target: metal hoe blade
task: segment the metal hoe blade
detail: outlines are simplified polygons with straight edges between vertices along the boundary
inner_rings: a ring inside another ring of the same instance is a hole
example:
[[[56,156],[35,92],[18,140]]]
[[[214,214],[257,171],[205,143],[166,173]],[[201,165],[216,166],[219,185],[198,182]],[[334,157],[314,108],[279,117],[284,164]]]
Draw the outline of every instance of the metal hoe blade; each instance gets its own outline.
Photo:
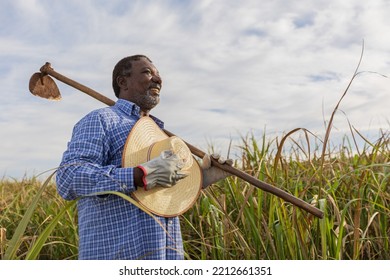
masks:
[[[61,99],[61,95],[59,90],[55,82],[51,77],[40,72],[37,72],[32,75],[29,82],[29,89],[32,94],[46,99],[55,100],[59,100]]]

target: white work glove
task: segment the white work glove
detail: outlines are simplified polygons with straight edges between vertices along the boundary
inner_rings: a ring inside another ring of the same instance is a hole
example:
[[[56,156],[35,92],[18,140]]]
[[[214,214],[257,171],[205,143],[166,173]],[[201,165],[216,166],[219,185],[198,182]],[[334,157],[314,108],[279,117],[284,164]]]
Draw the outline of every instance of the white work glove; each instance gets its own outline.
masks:
[[[169,150],[161,152],[160,156],[138,166],[143,171],[144,175],[143,179],[144,185],[144,190],[149,190],[157,186],[167,187],[171,187],[175,185],[178,181],[188,176],[188,173],[180,172],[184,165],[181,159],[175,154]]]
[[[211,158],[215,159],[216,161],[217,159],[220,164],[227,164],[231,166],[234,162],[230,159],[224,160],[226,159],[222,158],[219,154],[215,154],[209,155],[207,154],[203,157],[201,166],[202,170],[203,180],[203,189],[207,188],[210,185],[227,177],[231,175],[231,174],[217,167],[211,165]]]

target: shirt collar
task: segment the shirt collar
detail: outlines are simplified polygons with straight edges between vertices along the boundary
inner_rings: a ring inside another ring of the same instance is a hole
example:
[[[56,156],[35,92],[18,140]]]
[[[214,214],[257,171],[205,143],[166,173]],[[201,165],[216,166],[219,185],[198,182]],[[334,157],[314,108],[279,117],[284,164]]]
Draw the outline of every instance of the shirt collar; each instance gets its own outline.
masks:
[[[134,116],[140,117],[140,114],[141,110],[139,106],[132,102],[124,99],[118,99],[114,106],[124,113],[129,116],[133,115]],[[154,115],[149,115],[149,117],[151,117],[162,129],[164,126],[164,122],[159,119],[153,116]]]
[[[140,116],[140,107],[134,103],[127,100],[122,99],[118,99],[115,105],[118,109],[124,113],[129,116],[133,115],[138,116]]]

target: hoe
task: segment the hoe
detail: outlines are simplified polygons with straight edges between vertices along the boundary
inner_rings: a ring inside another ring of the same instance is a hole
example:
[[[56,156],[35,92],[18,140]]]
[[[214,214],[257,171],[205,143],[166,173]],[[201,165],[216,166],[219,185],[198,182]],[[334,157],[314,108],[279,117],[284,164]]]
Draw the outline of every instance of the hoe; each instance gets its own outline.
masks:
[[[51,77],[53,77],[62,82],[96,99],[109,106],[113,106],[116,102],[90,88],[83,85],[58,73],[52,68],[50,63],[47,63],[40,68],[40,72],[34,73],[30,79],[29,84],[29,90],[34,95],[48,99],[55,100],[61,99],[61,94],[55,82]],[[321,219],[325,216],[321,210],[306,202],[299,198],[292,195],[281,189],[259,180],[256,178],[230,165],[223,165],[212,159],[212,165],[240,178],[249,183],[255,187],[267,192],[271,193],[296,206],[308,212]],[[198,157],[203,158],[206,154],[197,148],[186,142],[185,142],[193,154]],[[164,132],[169,136],[175,136],[174,134],[164,129]]]

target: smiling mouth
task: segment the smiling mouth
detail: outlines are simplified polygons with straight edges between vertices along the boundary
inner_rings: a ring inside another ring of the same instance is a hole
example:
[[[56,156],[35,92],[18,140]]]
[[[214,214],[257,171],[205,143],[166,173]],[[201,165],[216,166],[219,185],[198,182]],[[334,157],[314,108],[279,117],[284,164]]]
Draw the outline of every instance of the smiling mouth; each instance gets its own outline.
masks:
[[[160,91],[160,89],[155,87],[151,87],[150,89],[149,87],[149,91],[154,94],[159,95]]]
[[[155,85],[152,85],[149,89],[150,92],[155,94],[159,95],[161,88],[161,86],[157,84],[153,84]]]

